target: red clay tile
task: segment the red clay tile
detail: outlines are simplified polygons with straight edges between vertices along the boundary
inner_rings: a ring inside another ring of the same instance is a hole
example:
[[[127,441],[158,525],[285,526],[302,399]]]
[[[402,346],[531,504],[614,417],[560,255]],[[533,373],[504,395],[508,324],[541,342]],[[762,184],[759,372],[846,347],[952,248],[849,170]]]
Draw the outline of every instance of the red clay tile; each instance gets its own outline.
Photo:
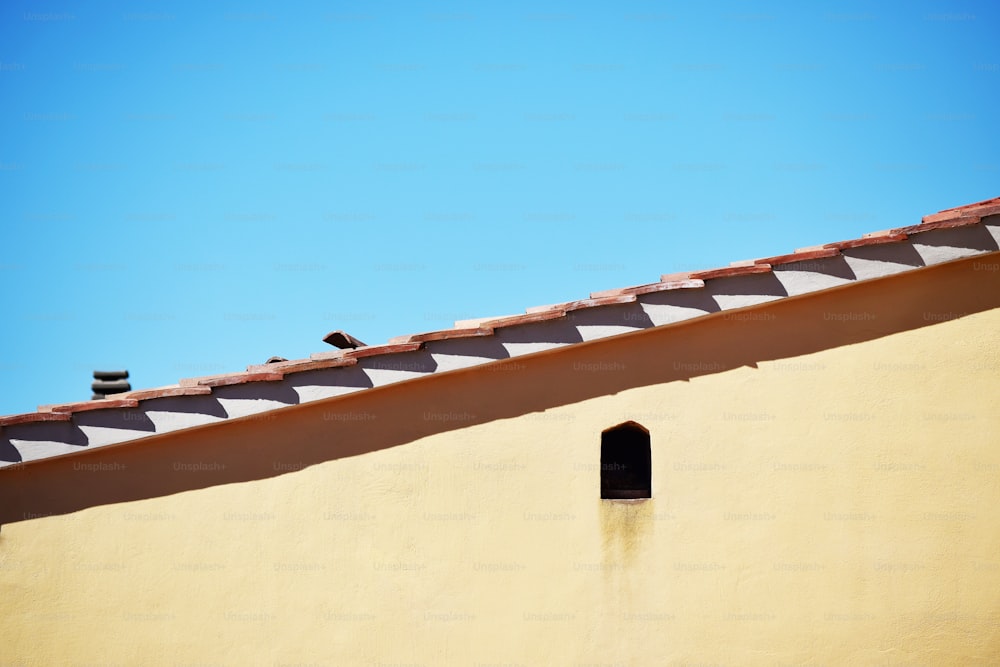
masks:
[[[700,280],[686,279],[689,274],[685,273],[665,274],[659,282],[591,293],[591,299],[599,299],[620,296],[637,296],[650,293],[678,289],[688,289],[704,287],[704,282]]]
[[[565,312],[570,312],[582,309],[605,306],[632,303],[636,301],[636,294],[624,294],[622,295],[611,295],[603,297],[584,299],[566,303],[555,310],[562,310]]]
[[[769,264],[754,264],[756,265],[733,267],[727,267],[691,273],[691,278],[702,280],[706,280],[720,278],[734,277],[744,275],[764,273],[772,272]]]
[[[773,257],[759,259],[754,261],[754,265],[778,265],[831,257],[841,254],[837,248],[824,248],[822,249],[799,253],[799,252]]]
[[[977,207],[989,205],[1000,205],[1000,197],[996,197],[981,201],[963,205],[955,208],[961,209]]]
[[[33,412],[23,414],[6,416],[0,417],[0,426],[5,426],[26,423],[64,421],[71,421],[71,414],[66,412]]]
[[[909,237],[905,234],[898,233],[894,234],[888,232],[881,235],[826,244],[824,247],[833,248],[840,250],[872,245],[905,241]]]
[[[221,374],[220,375],[204,376],[189,378],[181,378],[178,382],[179,386],[184,387],[200,386],[202,381],[221,377],[225,377],[225,375]]]
[[[983,218],[1000,214],[1000,205],[993,205],[995,206],[984,207],[976,211],[977,215]]]
[[[81,412],[94,410],[118,408],[131,408],[138,407],[138,400],[127,398],[122,399],[116,398],[108,398],[89,401],[62,404],[44,405],[38,407],[38,412],[48,412],[71,413]]]
[[[485,327],[468,327],[464,328],[455,328],[396,337],[389,340],[389,344],[400,344],[425,342],[461,338],[485,336],[493,335],[493,328]]]
[[[568,312],[585,308],[631,303],[635,301],[635,296],[627,294],[610,294],[595,298],[594,297],[551,305],[543,306],[530,307],[526,309],[526,314],[532,314],[553,311],[559,311]]]
[[[404,343],[377,345],[347,350],[345,354],[351,358],[357,359],[374,356],[416,351],[422,347],[422,343],[416,342],[411,343]]]
[[[441,340],[453,338],[460,338],[472,336],[491,336],[495,333],[491,327],[475,327],[477,328],[457,329],[448,329],[438,332],[431,332],[422,336],[429,336],[426,338],[421,337],[414,340]],[[435,337],[430,337],[432,335]]]
[[[346,359],[346,350],[340,349],[342,350],[337,350],[311,353],[309,356],[310,360]]]
[[[327,334],[323,339],[324,342],[340,349],[352,349],[366,346],[366,344],[349,334],[341,330],[335,330]]]
[[[128,398],[142,401],[157,398],[182,396],[193,395],[207,395],[211,393],[211,388],[206,386],[181,386],[179,387],[158,388],[152,389],[131,391],[121,395],[122,398]]]
[[[626,293],[638,296],[658,292],[683,289],[696,289],[704,287],[704,281],[700,279],[685,279],[683,280],[662,280],[659,282],[641,286],[628,288]]]
[[[269,372],[245,373],[236,373],[206,378],[199,380],[197,384],[201,386],[210,387],[218,387],[257,382],[279,381],[283,379],[283,373],[270,371]]]
[[[590,294],[590,299],[597,299],[624,295],[628,289],[641,286],[632,286],[634,287],[608,289],[592,292]],[[527,312],[531,312],[531,309],[527,309]],[[559,306],[553,306],[557,308]]]
[[[932,230],[976,225],[981,222],[981,218],[977,215],[961,216],[899,228],[892,231],[897,233],[908,234],[915,234]]]
[[[669,274],[662,274],[660,277],[660,282],[683,282],[691,280],[692,271],[684,271],[682,272],[677,272]]]
[[[565,311],[559,309],[521,315],[510,316],[487,321],[482,323],[481,326],[496,328],[501,328],[526,324],[550,320],[565,317]]]
[[[980,216],[991,215],[996,213],[1000,213],[1000,197],[948,209],[945,209],[937,213],[925,216],[921,219],[923,223],[933,223],[952,219],[957,217]]]
[[[729,267],[662,275],[660,282],[591,293],[590,298],[559,304],[531,308],[523,315],[471,320],[474,325],[463,325],[453,329],[399,337],[388,344],[312,354],[309,358],[248,367],[248,372],[184,379],[175,387],[134,391],[107,399],[55,405],[40,406],[38,412],[0,417],[0,426],[47,421],[70,421],[72,413],[91,410],[138,407],[138,401],[161,397],[211,394],[212,387],[263,381],[280,381],[289,373],[316,369],[355,365],[359,358],[417,351],[427,341],[491,335],[494,327],[498,328],[538,322],[564,317],[567,312],[594,307],[634,302],[638,295],[666,290],[704,287],[706,280],[770,272],[771,266],[835,256],[842,250],[869,245],[906,241],[908,234],[979,224],[983,216],[1000,215],[1000,197],[941,211],[922,218],[921,224],[864,234],[861,238],[798,249],[795,253],[762,259],[735,262]]]
[[[567,305],[576,302],[560,302],[562,303],[527,307],[525,310],[525,314],[532,314],[553,311],[565,311]]]
[[[296,360],[260,365],[254,365],[248,366],[247,371],[253,373],[279,372],[285,375],[300,372],[321,369],[351,366],[356,365],[356,359],[342,356],[335,356],[329,358]]]
[[[962,210],[950,209],[922,217],[921,222],[926,224],[962,217]]]

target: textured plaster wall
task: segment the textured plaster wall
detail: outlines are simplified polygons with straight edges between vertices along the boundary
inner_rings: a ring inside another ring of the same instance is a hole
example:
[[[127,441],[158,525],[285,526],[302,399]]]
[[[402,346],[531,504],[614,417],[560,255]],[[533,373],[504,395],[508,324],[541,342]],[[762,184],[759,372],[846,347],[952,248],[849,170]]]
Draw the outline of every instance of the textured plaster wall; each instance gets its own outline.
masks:
[[[549,355],[536,376],[527,360],[491,372],[500,386],[525,377],[555,404],[521,416],[484,419],[492,403],[520,401],[506,392],[463,403],[479,375],[438,378],[442,401],[418,414],[423,426],[450,430],[308,466],[296,459],[296,441],[323,414],[331,452],[340,434],[406,427],[402,406],[419,400],[406,386],[346,409],[299,409],[289,423],[249,422],[239,434],[247,455],[285,448],[292,458],[273,459],[274,476],[8,523],[0,531],[0,665],[967,665],[1000,663],[1000,308],[960,315],[940,307],[908,314],[925,324],[858,342],[730,368],[726,354],[694,354],[714,330],[743,349],[761,345],[783,318],[821,317],[827,329],[876,326],[890,300],[926,289],[919,281],[873,291],[867,308],[846,300],[793,302],[691,327],[684,333],[651,332],[632,339],[638,358],[609,343],[578,356]],[[651,431],[654,499],[633,503],[598,500],[600,430],[627,420],[639,421]],[[166,458],[194,477],[231,464],[211,448],[218,429],[200,432],[189,449],[170,450],[171,439],[74,460],[77,483],[112,486],[141,473],[144,458]],[[615,385],[631,374],[644,378],[637,359],[693,377],[657,383],[627,381],[611,395],[561,402],[559,387],[544,387],[546,364],[562,363],[582,384]],[[27,469],[5,473],[4,483],[31,473]]]

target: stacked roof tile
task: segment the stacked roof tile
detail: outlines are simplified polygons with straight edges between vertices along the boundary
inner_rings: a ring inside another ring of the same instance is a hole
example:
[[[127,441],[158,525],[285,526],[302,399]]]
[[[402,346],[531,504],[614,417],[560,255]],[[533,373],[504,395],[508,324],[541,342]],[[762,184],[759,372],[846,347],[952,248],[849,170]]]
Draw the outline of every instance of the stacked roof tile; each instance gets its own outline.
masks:
[[[722,268],[663,275],[658,282],[590,293],[590,297],[559,304],[528,308],[524,314],[459,322],[451,329],[400,336],[383,345],[359,346],[312,354],[310,358],[251,365],[243,372],[184,379],[176,385],[117,394],[113,398],[39,407],[37,412],[0,417],[0,467],[47,458],[225,420],[532,353],[746,307],[1000,250],[1000,197],[927,215],[919,224],[871,233],[855,239],[799,249],[793,253],[737,262]]]

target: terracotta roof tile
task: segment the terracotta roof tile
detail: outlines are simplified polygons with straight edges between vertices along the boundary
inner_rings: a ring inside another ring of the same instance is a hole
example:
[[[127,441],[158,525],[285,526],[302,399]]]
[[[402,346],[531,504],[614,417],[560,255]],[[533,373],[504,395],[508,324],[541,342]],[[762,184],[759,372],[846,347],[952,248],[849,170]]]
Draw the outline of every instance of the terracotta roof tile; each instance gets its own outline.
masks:
[[[628,288],[627,293],[640,295],[670,290],[689,289],[697,289],[705,287],[704,280],[691,278],[681,280],[663,279],[659,282],[633,288]]]
[[[484,336],[490,336],[494,334],[492,328],[486,327],[468,327],[464,328],[455,328],[423,333],[400,336],[389,339],[389,344],[399,344],[425,342],[460,338]]]
[[[891,230],[895,233],[908,234],[915,234],[938,229],[959,227],[975,225],[981,221],[981,217],[977,215],[962,215],[949,218]]]
[[[832,257],[840,254],[839,250],[835,248],[823,248],[821,249],[794,253],[755,260],[753,263],[759,266],[772,266]]]
[[[886,236],[890,236],[897,233],[892,229],[887,229],[885,230],[875,231],[862,234],[861,238],[865,239]]]
[[[557,306],[551,309],[569,312],[589,308],[626,304],[635,302],[637,293],[630,290],[641,289],[641,286],[636,288],[629,288],[629,291],[621,295],[609,295],[604,297],[590,298],[573,301]]]
[[[405,354],[421,350],[426,342],[453,339],[490,337],[497,329],[552,321],[556,327],[581,327],[578,317],[555,323],[569,312],[633,303],[642,295],[671,290],[702,289],[708,279],[749,277],[738,288],[745,287],[751,295],[762,285],[760,281],[752,279],[753,275],[771,272],[773,267],[822,258],[836,257],[843,250],[871,245],[895,243],[905,244],[909,250],[929,259],[927,266],[945,260],[955,255],[925,253],[921,244],[908,236],[937,229],[958,228],[981,224],[983,216],[1000,215],[1000,197],[943,211],[924,217],[921,224],[869,233],[859,238],[802,248],[792,253],[766,258],[733,262],[730,266],[700,271],[689,271],[663,275],[658,282],[590,293],[590,298],[551,305],[528,308],[524,314],[464,320],[451,329],[413,334],[392,339],[388,344],[312,353],[309,358],[249,366],[246,372],[183,379],[175,386],[133,391],[106,399],[56,405],[40,406],[38,412],[0,417],[0,426],[23,424],[30,430],[32,423],[52,421],[70,421],[73,413],[91,410],[136,408],[140,401],[165,397],[185,397],[211,394],[214,387],[249,383],[282,381],[293,373],[358,365],[359,359],[384,355]],[[853,279],[866,280],[895,272],[894,267],[882,272],[876,267]],[[551,349],[546,346],[533,346],[534,329],[529,327],[524,330],[529,349]],[[50,456],[27,449],[18,451],[29,460]],[[548,341],[552,332],[547,325],[538,329],[539,341]],[[975,247],[976,251],[985,254],[997,252],[986,247]],[[672,321],[657,324],[650,320],[645,326],[668,326]],[[785,275],[783,280],[796,280],[796,275]],[[457,367],[445,365],[438,367],[446,371]],[[803,264],[800,269],[821,270]],[[580,332],[559,330],[571,336]],[[906,270],[919,270],[921,265]]]
[[[138,407],[138,400],[129,398],[108,398],[88,401],[69,403],[64,404],[42,405],[38,407],[38,412],[49,412],[72,413],[96,410],[118,408],[131,408]]]
[[[528,314],[511,316],[490,320],[482,324],[494,328],[502,328],[561,318],[567,313],[563,310],[556,309]]]
[[[1000,197],[999,197],[940,211],[940,212],[922,217],[922,223],[934,223],[961,217],[972,217],[976,216],[981,217],[1000,213]]]
[[[0,426],[4,426],[36,422],[70,421],[72,417],[70,413],[66,412],[34,412],[16,415],[4,416],[0,417]]]
[[[691,280],[692,271],[683,271],[667,274],[661,274],[660,278],[660,282],[683,282]]]
[[[597,299],[609,297],[621,296],[626,294],[628,290],[635,289],[643,286],[632,286],[632,287],[608,289],[592,292],[590,294],[590,299]],[[525,312],[532,312],[531,307]]]
[[[341,349],[352,349],[366,346],[366,344],[348,333],[341,330],[335,330],[327,334],[322,341]]]
[[[409,342],[405,343],[400,343],[370,346],[352,349],[345,352],[346,357],[357,359],[374,356],[416,351],[422,347],[422,343],[416,342]]]
[[[660,282],[623,288],[616,290],[607,290],[590,294],[593,299],[620,296],[638,296],[651,293],[679,289],[694,289],[704,287],[704,281],[688,279],[686,274],[671,274],[663,276]],[[677,279],[679,275],[685,276],[685,278]]]
[[[217,387],[248,383],[253,382],[260,382],[277,381],[283,379],[283,373],[270,370],[266,372],[247,372],[227,374],[198,378],[182,379],[179,384],[186,387],[191,386]]]
[[[718,278],[734,277],[738,276],[771,272],[771,267],[767,264],[755,264],[753,265],[721,268],[691,273],[691,278],[703,280],[708,280]]]
[[[206,395],[211,393],[211,388],[207,386],[176,386],[132,391],[121,394],[117,394],[116,397],[121,398],[133,399],[141,401],[157,398],[182,396],[193,395]]]
[[[282,362],[277,362],[261,365],[254,365],[248,366],[247,371],[251,373],[264,373],[277,372],[285,375],[312,370],[341,367],[356,365],[357,360],[350,357],[345,357],[342,352],[339,356],[331,356],[327,358],[317,359],[294,360]]]
[[[891,230],[886,232],[868,237],[826,244],[824,247],[835,248],[839,250],[843,250],[852,248],[879,244],[900,242],[904,241],[909,237],[905,234],[897,233],[891,233]]]
[[[624,293],[615,295],[613,294],[594,298],[594,297],[558,304],[545,306],[531,307],[526,309],[526,314],[533,314],[551,311],[564,312],[569,312],[585,308],[631,303],[636,300],[636,295]]]
[[[350,359],[346,356],[347,350],[339,349],[339,350],[319,352],[311,353],[309,359],[313,360]],[[355,364],[356,360],[352,359]]]
[[[479,317],[460,320],[455,321],[453,329],[460,329],[483,328],[483,323],[506,318],[519,316],[519,314],[511,314],[511,315]]]

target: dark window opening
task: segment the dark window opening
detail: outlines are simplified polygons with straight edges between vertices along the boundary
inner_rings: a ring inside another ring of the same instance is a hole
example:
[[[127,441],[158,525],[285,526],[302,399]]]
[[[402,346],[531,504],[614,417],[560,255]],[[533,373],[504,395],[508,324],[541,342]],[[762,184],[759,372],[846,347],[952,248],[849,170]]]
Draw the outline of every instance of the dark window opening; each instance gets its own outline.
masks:
[[[627,422],[603,432],[601,438],[601,499],[630,499],[651,498],[651,452],[649,431],[635,422]]]

